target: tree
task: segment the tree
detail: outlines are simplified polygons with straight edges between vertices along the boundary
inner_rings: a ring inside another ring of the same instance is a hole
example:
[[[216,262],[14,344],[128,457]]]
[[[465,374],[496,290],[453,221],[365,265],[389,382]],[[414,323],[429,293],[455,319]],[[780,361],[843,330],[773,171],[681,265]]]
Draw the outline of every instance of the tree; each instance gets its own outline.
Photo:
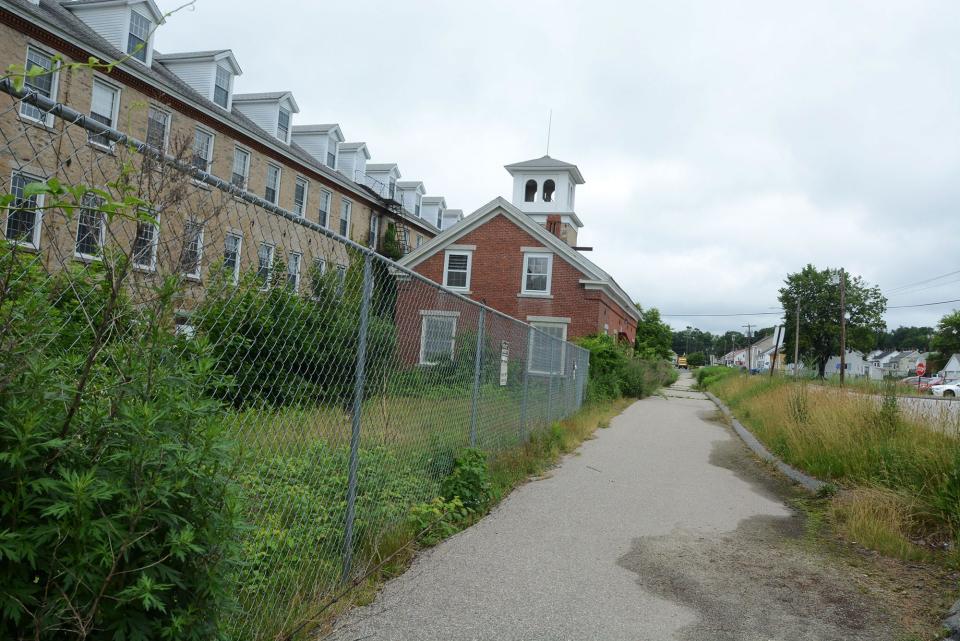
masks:
[[[937,352],[930,355],[928,365],[931,371],[936,371],[943,368],[950,357],[954,354],[960,353],[960,310],[956,310],[946,315],[939,321],[936,332],[931,341],[931,348]]]
[[[706,365],[708,361],[706,355],[702,352],[694,352],[688,356],[688,365],[694,367],[698,367]]]
[[[382,248],[382,254],[388,258],[393,260],[397,260],[402,257],[402,249],[397,239],[397,232],[395,222],[389,222],[384,233]]]
[[[779,300],[786,313],[786,345],[793,345],[797,302],[800,301],[800,344],[801,358],[816,364],[820,378],[824,376],[826,363],[830,357],[839,353],[840,337],[840,319],[839,270],[830,268],[819,270],[809,263],[802,271],[787,276],[784,287],[779,290]],[[844,272],[847,322],[846,348],[867,351],[875,344],[877,335],[886,328],[882,318],[887,301],[878,288],[866,286],[861,277]],[[791,349],[787,349],[787,362],[792,362],[793,356]]]
[[[916,349],[923,352],[929,351],[932,339],[934,335],[934,329],[930,327],[901,326],[892,331],[886,331],[879,334],[876,348],[885,350],[898,349]]]
[[[660,359],[668,359],[671,350],[672,334],[670,327],[661,320],[660,314],[657,308],[649,308],[645,312],[638,303],[637,308],[641,317],[637,327],[635,349],[638,355],[643,358]]]

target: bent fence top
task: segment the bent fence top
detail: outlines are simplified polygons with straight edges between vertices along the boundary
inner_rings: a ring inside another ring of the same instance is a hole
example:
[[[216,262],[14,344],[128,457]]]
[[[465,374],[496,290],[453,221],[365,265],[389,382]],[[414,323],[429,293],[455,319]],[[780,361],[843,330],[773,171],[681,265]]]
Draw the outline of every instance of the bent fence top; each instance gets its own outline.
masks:
[[[222,574],[226,595],[208,615],[218,631],[233,638],[274,639],[306,634],[343,590],[383,561],[383,550],[414,537],[406,526],[410,507],[435,499],[459,449],[472,446],[494,453],[521,445],[531,433],[576,411],[583,403],[589,363],[587,351],[444,288],[311,220],[310,195],[295,213],[205,171],[210,156],[198,157],[199,137],[176,138],[148,123],[141,141],[33,92],[19,92],[5,79],[0,114],[0,222],[6,241],[0,251],[0,322],[4,343],[0,397],[54,392],[37,388],[49,384],[64,402],[39,403],[68,455],[54,454],[57,464],[100,473],[119,460],[103,448],[136,448],[127,437],[150,443],[155,423],[173,431],[182,447],[195,447],[195,434],[222,434],[229,445],[229,466],[193,466],[226,486],[217,500],[186,502],[171,511],[198,533],[209,519],[195,515],[199,502],[221,515],[235,509],[239,525],[231,535],[240,554],[231,556],[199,546],[183,564]],[[173,561],[129,556],[153,539],[161,550],[175,526],[154,524],[111,533],[108,583],[144,575],[168,584]],[[68,614],[94,598],[77,587],[54,600],[23,602],[24,616],[75,632],[80,620]],[[125,409],[135,400],[140,409],[176,399],[178,410],[158,423]],[[50,564],[48,580],[53,584],[74,571],[55,555],[36,561]],[[142,616],[168,617],[191,596],[188,589],[161,611],[153,609]],[[11,430],[32,420],[27,411],[10,412]],[[0,516],[0,532],[11,527],[7,516]]]

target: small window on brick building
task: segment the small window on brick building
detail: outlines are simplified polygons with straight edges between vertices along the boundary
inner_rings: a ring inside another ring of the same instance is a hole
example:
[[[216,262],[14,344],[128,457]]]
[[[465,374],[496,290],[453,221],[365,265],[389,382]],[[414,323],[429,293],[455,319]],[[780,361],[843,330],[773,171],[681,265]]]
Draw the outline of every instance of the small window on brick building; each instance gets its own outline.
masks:
[[[462,291],[469,291],[470,282],[472,257],[471,251],[462,251],[448,250],[445,254],[445,258],[443,282],[446,287]]]

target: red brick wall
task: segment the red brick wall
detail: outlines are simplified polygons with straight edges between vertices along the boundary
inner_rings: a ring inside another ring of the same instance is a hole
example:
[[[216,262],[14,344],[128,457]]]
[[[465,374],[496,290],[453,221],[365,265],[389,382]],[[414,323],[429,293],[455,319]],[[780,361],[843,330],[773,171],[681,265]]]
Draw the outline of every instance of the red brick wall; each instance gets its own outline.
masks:
[[[502,215],[497,215],[481,226],[455,241],[457,245],[476,245],[472,259],[470,297],[513,317],[526,321],[527,316],[544,316],[569,317],[568,337],[572,338],[601,332],[607,323],[611,336],[623,331],[631,343],[635,336],[635,322],[628,316],[603,291],[585,290],[579,282],[585,276],[560,256],[554,253],[551,290],[552,298],[520,297],[523,260],[522,247],[542,246],[541,241],[533,237]],[[416,271],[436,282],[442,282],[444,250],[438,252],[415,267]]]

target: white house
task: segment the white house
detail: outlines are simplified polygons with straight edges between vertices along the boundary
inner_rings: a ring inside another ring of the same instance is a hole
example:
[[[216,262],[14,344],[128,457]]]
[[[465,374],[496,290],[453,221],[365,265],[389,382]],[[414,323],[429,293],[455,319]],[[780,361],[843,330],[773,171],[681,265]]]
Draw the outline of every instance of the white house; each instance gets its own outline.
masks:
[[[960,379],[960,354],[954,354],[949,360],[944,368],[938,373],[947,380],[956,380]]]
[[[846,376],[860,377],[868,375],[870,368],[870,363],[862,352],[848,349],[846,353],[845,360]],[[831,376],[838,375],[840,370],[840,355],[830,357],[826,363],[825,372],[825,376]]]

